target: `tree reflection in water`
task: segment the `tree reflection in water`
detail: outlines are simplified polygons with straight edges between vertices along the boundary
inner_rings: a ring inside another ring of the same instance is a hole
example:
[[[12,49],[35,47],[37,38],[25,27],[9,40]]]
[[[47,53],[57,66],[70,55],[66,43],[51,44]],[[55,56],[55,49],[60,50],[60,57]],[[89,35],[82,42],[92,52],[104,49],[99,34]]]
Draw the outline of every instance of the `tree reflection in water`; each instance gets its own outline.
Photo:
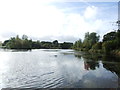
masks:
[[[103,65],[103,69],[104,68],[107,70],[112,72],[112,73],[117,75],[118,79],[118,85],[120,89],[120,58],[118,57],[104,55],[96,54],[83,53],[85,54],[81,53],[77,53],[76,55],[75,53],[75,57],[79,58],[81,60],[83,57],[84,65],[84,69],[87,70],[96,70],[96,68],[100,68],[100,60]]]
[[[84,68],[87,70],[95,70],[97,66],[99,69],[99,63],[98,62],[90,61],[84,61]]]
[[[80,54],[75,54],[75,58],[76,57],[80,59],[83,58],[84,62],[84,68],[87,70],[96,70],[94,69],[99,68],[99,61],[102,61],[103,67],[108,70],[112,72],[117,74],[119,78],[120,76],[120,61],[119,63],[120,58],[111,56],[102,55],[98,54],[94,54],[86,53],[85,54],[79,53]]]
[[[84,69],[89,70],[95,70],[97,66],[99,69],[99,62],[98,61],[94,61],[88,58],[89,57],[85,58],[84,56],[83,60],[84,58]],[[77,57],[81,59],[82,56],[80,55],[75,55],[75,57]]]

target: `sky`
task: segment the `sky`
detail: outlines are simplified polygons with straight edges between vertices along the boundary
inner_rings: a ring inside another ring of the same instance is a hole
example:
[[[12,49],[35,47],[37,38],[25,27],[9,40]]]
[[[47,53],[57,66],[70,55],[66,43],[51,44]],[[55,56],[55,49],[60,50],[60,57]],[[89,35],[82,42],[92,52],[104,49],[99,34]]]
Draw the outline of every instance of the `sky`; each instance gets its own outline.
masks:
[[[3,41],[15,36],[18,35],[21,37],[24,34],[28,36],[30,38],[34,40],[47,41],[52,41],[57,40],[60,42],[74,42],[79,39],[84,39],[84,36],[86,32],[94,32],[98,33],[101,37],[100,39],[102,39],[103,35],[107,33],[116,29],[117,29],[117,27],[114,22],[118,21],[118,0],[0,0],[0,41],[4,42]]]

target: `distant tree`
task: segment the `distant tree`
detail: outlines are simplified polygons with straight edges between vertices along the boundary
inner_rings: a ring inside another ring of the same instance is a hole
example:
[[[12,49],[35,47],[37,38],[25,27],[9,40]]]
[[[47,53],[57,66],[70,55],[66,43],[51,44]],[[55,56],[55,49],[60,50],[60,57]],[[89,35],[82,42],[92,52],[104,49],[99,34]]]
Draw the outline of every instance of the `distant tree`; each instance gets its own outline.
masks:
[[[73,44],[74,43],[65,42],[63,43],[61,43],[60,46],[62,49],[68,49],[72,48]]]
[[[28,39],[28,36],[27,35],[23,35],[22,38],[24,40]]]
[[[2,46],[6,46],[6,44],[11,40],[5,40],[2,44]]]
[[[90,35],[88,31],[86,34],[85,32],[85,35],[83,43],[83,48],[88,49],[86,50],[90,49],[90,38],[89,37]]]
[[[40,49],[41,48],[41,44],[40,41],[35,42],[37,41],[33,41],[32,44],[32,48],[35,49]]]
[[[120,48],[120,31],[119,28],[116,34],[116,40],[117,48]]]
[[[103,38],[103,42],[108,41],[115,40],[116,38],[116,32],[114,31],[112,32],[110,32],[104,35]]]
[[[12,38],[11,37],[8,43],[6,43],[6,47],[10,49],[13,49],[15,46],[15,37]]]
[[[89,40],[90,38],[90,43],[93,45],[99,41],[100,36],[98,35],[96,34],[98,33],[93,32],[91,34],[90,32]]]
[[[52,47],[52,42],[48,42],[42,41],[41,43],[41,47],[47,49],[53,48]]]
[[[116,49],[116,41],[112,40],[110,41],[103,42],[102,47],[103,51],[107,54],[111,53],[109,52],[111,51],[115,49]]]
[[[54,42],[50,42],[46,41],[48,42],[44,41],[40,42],[41,41],[36,41],[28,40],[28,37],[25,35],[22,36],[22,38],[19,38],[18,34],[16,37],[12,37],[8,40],[4,41],[3,46],[6,46],[6,48],[13,49],[41,49],[39,48],[48,49],[53,49],[54,48],[59,49],[60,48],[67,49],[72,48],[70,47],[74,44],[72,43],[67,42],[61,43],[61,46],[60,43],[59,44],[57,40],[52,41]]]
[[[108,33],[103,36],[103,43],[102,47],[104,51],[104,52],[108,53],[113,50],[118,49],[120,48],[120,30],[115,31],[113,33],[113,31]]]
[[[99,42],[95,43],[92,47],[92,49],[97,50],[103,49],[102,48],[102,42]]]
[[[22,41],[22,49],[31,49],[32,45],[32,44],[31,40],[28,40],[26,39]]]
[[[53,43],[53,47],[58,47],[59,45],[58,41],[56,40],[54,40]]]
[[[2,46],[2,42],[0,40],[0,46]]]
[[[83,47],[87,49],[87,50],[91,49],[93,45],[99,41],[100,36],[98,35],[96,34],[98,33],[93,32],[91,33],[87,32],[86,34],[85,32],[85,37],[83,43]]]
[[[78,40],[74,43],[73,48],[78,48],[76,49],[81,48],[82,48],[82,40],[80,39]]]
[[[33,44],[31,44],[32,42],[33,41],[26,39],[28,38],[20,39],[18,35],[16,37],[12,37],[6,45],[7,48],[14,49],[31,49],[31,45]]]

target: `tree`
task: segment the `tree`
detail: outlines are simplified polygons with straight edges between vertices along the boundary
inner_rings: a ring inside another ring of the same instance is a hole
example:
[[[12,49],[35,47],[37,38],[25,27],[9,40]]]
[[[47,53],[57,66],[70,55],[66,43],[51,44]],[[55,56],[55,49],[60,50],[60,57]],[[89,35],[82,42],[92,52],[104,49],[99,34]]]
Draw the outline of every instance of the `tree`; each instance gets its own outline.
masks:
[[[7,41],[6,47],[12,49],[31,49],[32,45],[32,41],[27,39],[27,38],[22,39],[20,38],[19,38],[18,34],[17,36],[10,39],[8,43]],[[25,35],[25,37],[26,37],[26,36]]]
[[[116,34],[116,40],[117,48],[120,48],[120,31],[119,28]]]
[[[82,42],[80,38],[79,40],[78,40],[74,43],[73,48],[78,48],[76,49],[81,48],[82,48]]]
[[[6,48],[13,49],[41,49],[39,48],[51,49],[56,48],[56,49],[60,48],[67,49],[72,48],[70,47],[74,44],[72,43],[67,42],[61,43],[61,47],[60,44],[60,42],[59,44],[57,40],[55,40],[52,42],[48,42],[44,41],[40,42],[41,41],[36,41],[28,40],[28,37],[25,35],[22,36],[22,38],[19,38],[18,34],[16,37],[13,37],[8,40],[4,41],[3,46],[6,46]]]
[[[59,45],[58,41],[56,40],[54,40],[53,43],[53,47],[58,47]]]
[[[118,49],[120,48],[120,30],[116,30],[118,31],[113,31],[108,33],[104,35],[103,40],[103,45],[102,45],[104,52],[109,52],[113,50]]]
[[[28,39],[28,36],[27,35],[23,35],[22,38],[24,40]]]
[[[86,50],[90,49],[90,38],[89,37],[90,35],[88,31],[86,34],[85,32],[85,35],[83,43],[83,48],[88,49]]]
[[[73,43],[65,42],[63,43],[61,43],[60,46],[62,49],[70,49],[73,45]]]
[[[5,40],[2,45],[2,46],[6,46],[6,44],[11,40]]]
[[[32,42],[32,48],[35,49],[40,49],[41,48],[41,44],[40,41],[37,40],[37,42],[35,41]]]
[[[91,45],[93,45],[99,41],[100,36],[98,35],[96,34],[98,33],[93,32],[89,34],[91,35],[89,37]]]
[[[110,41],[103,42],[102,47],[103,51],[107,54],[111,53],[109,52],[116,49],[116,41],[112,40]]]
[[[22,41],[22,49],[31,49],[32,48],[32,44],[31,40],[28,40],[26,39]]]
[[[97,50],[103,49],[102,48],[102,42],[99,42],[95,43],[92,47],[92,49]]]
[[[49,42],[42,41],[41,43],[41,47],[47,49],[48,49],[52,48],[52,44],[53,43]]]
[[[99,41],[100,36],[98,35],[96,34],[98,33],[93,32],[91,33],[87,32],[86,34],[85,32],[85,37],[83,43],[83,47],[87,49],[87,50],[91,49],[93,45]]]
[[[108,41],[115,40],[116,38],[116,32],[114,31],[109,33],[108,33],[103,36],[103,42]]]

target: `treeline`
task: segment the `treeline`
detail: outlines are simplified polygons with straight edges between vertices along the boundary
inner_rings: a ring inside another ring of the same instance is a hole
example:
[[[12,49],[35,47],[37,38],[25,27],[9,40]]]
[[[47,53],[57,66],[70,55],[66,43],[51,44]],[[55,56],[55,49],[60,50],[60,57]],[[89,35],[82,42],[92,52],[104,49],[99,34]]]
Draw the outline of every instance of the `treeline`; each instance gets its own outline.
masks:
[[[119,29],[115,31],[113,31],[108,33],[103,36],[103,40],[101,41],[99,41],[100,37],[96,32],[88,33],[90,32],[85,33],[85,36],[83,42],[81,39],[77,40],[74,44],[70,42],[59,43],[58,40],[54,40],[53,42],[43,41],[40,42],[39,40],[35,41],[32,41],[32,39],[27,39],[29,38],[25,35],[21,36],[23,37],[21,38],[17,35],[16,37],[12,37],[8,40],[5,40],[2,44],[2,46],[8,49],[71,49],[71,48],[76,50],[85,51],[93,52],[98,53],[103,53],[108,54],[113,53],[117,55],[118,53],[120,56],[120,31]]]
[[[94,32],[90,33],[88,32],[86,33],[83,41],[80,39],[75,42],[73,46],[73,49],[84,51],[95,52],[97,52],[109,54],[112,52],[113,54],[113,52],[117,54],[119,53],[120,56],[120,30],[115,30],[117,31],[113,31],[108,33],[103,36],[103,40],[100,42],[99,40],[100,36],[96,33]]]
[[[3,44],[1,45],[8,49],[70,49],[73,45],[73,43],[67,42],[62,43],[58,43],[58,42],[59,41],[55,40],[52,42],[45,41],[41,41],[41,42],[37,40],[38,41],[32,41],[32,39],[27,39],[29,38],[25,35],[21,36],[23,37],[21,39],[18,35],[15,37],[13,37],[8,40],[5,40]]]

